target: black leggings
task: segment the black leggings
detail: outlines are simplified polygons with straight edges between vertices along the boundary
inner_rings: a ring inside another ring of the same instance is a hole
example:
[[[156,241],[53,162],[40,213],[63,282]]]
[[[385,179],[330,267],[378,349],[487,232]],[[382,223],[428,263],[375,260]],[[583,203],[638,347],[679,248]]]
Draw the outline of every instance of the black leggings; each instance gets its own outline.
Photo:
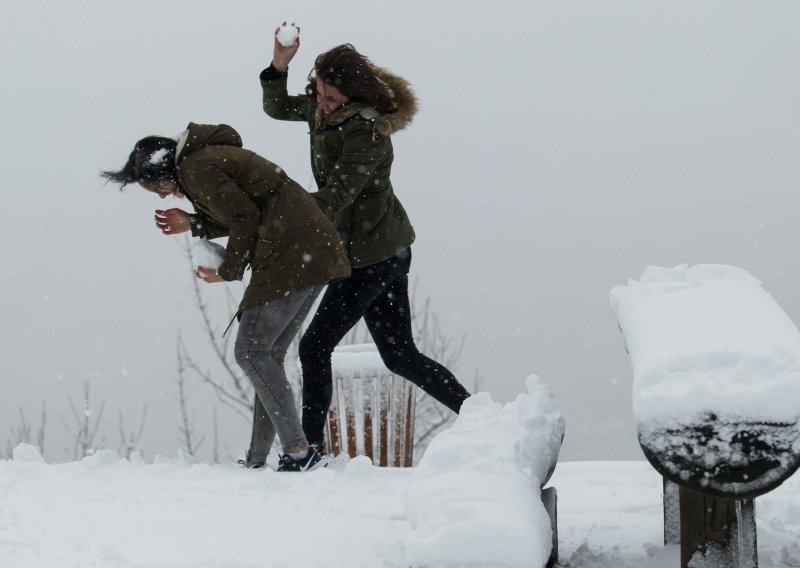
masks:
[[[353,270],[351,276],[329,285],[313,318],[299,345],[299,354],[303,370],[303,402],[302,425],[309,443],[322,444],[325,420],[332,396],[331,356],[335,347],[353,326],[363,317],[385,365],[392,372],[407,379],[454,412],[458,412],[469,394],[448,369],[420,353],[414,342],[411,324],[408,290],[408,275],[411,259],[410,249],[389,259],[370,266]]]

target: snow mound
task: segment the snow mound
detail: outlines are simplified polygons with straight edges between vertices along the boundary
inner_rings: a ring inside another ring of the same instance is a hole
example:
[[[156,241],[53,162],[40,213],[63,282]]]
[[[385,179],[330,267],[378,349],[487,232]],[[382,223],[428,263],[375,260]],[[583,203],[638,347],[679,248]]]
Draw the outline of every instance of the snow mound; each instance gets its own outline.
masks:
[[[487,393],[477,393],[466,401],[454,425],[433,440],[413,475],[406,505],[406,514],[413,530],[407,542],[408,561],[411,566],[492,566],[515,567],[543,565],[549,556],[551,547],[551,529],[549,519],[541,501],[540,487],[545,482],[557,459],[565,427],[564,417],[544,381],[535,375],[526,380],[528,393],[519,395],[515,401],[504,406],[492,401]]]
[[[112,450],[99,450],[81,459],[80,463],[85,467],[89,469],[94,469],[109,465],[113,465],[119,463],[121,459],[117,452]]]
[[[38,448],[32,445],[24,443],[19,443],[13,450],[12,457],[15,462],[44,463],[44,460]]]

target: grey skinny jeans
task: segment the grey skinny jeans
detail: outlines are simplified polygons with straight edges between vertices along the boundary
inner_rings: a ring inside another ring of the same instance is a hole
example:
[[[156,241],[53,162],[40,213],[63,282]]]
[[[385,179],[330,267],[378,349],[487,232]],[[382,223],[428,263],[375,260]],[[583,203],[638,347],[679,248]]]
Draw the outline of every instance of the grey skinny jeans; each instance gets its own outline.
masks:
[[[236,361],[253,384],[256,393],[250,454],[250,461],[265,461],[277,432],[284,452],[306,442],[292,390],[284,371],[284,360],[287,350],[324,285],[320,285],[287,295],[258,307],[245,309],[242,313],[234,350]]]

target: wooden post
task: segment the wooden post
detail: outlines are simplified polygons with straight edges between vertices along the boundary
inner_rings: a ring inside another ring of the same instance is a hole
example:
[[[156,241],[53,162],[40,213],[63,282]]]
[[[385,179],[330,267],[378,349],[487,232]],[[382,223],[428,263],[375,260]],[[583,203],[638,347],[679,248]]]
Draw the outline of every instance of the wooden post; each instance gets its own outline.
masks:
[[[387,388],[383,381],[379,381],[377,390],[379,393],[380,406],[379,415],[379,454],[378,465],[381,467],[387,467],[389,450],[388,440],[389,426],[389,418]]]
[[[332,383],[332,399],[326,423],[327,427],[328,448],[327,449],[333,456],[338,455],[341,451],[342,446],[341,441],[341,435],[339,421],[339,394],[338,381],[335,377]]]
[[[677,544],[681,543],[680,532],[681,528],[680,517],[680,493],[678,485],[664,477],[663,479],[663,499],[664,521],[664,545]]]
[[[374,430],[373,425],[374,409],[373,402],[374,398],[370,396],[372,392],[364,393],[364,400],[365,404],[364,413],[364,442],[365,454],[374,462]],[[366,383],[369,388],[372,384],[372,379]]]
[[[403,446],[402,448],[404,424],[403,402],[404,386],[405,380],[399,377],[391,377],[392,389],[390,399],[391,410],[393,415],[392,426],[392,454],[391,465],[394,467],[402,467]]]
[[[416,392],[410,385],[406,390],[405,419],[405,450],[402,467],[413,467],[413,451],[415,424],[415,410]]]
[[[356,401],[356,388],[357,380],[346,380],[343,376],[339,376],[335,379],[339,386],[340,395],[338,398],[339,406],[340,425],[343,419],[343,429],[340,435],[342,440],[341,451],[345,452],[349,455],[354,455],[356,447],[355,427],[355,415],[356,409],[354,405]]]
[[[681,568],[689,568],[690,562],[694,568],[725,566],[731,568],[757,568],[758,564],[757,560],[754,504],[753,500],[726,500],[695,492],[681,486],[680,490],[680,524]]]

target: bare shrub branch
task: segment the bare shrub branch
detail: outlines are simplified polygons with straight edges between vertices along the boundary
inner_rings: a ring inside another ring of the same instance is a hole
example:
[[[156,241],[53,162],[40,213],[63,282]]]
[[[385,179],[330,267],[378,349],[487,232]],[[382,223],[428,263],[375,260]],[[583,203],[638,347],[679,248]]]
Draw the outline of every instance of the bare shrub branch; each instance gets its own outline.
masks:
[[[70,397],[68,401],[74,424],[70,424],[66,420],[62,420],[62,424],[69,435],[74,441],[72,452],[72,460],[80,459],[92,453],[96,448],[95,440],[105,406],[105,398],[101,402],[100,407],[92,421],[93,412],[90,407],[90,383],[86,380],[83,384],[83,403],[81,412]],[[105,440],[101,440],[101,446]]]

